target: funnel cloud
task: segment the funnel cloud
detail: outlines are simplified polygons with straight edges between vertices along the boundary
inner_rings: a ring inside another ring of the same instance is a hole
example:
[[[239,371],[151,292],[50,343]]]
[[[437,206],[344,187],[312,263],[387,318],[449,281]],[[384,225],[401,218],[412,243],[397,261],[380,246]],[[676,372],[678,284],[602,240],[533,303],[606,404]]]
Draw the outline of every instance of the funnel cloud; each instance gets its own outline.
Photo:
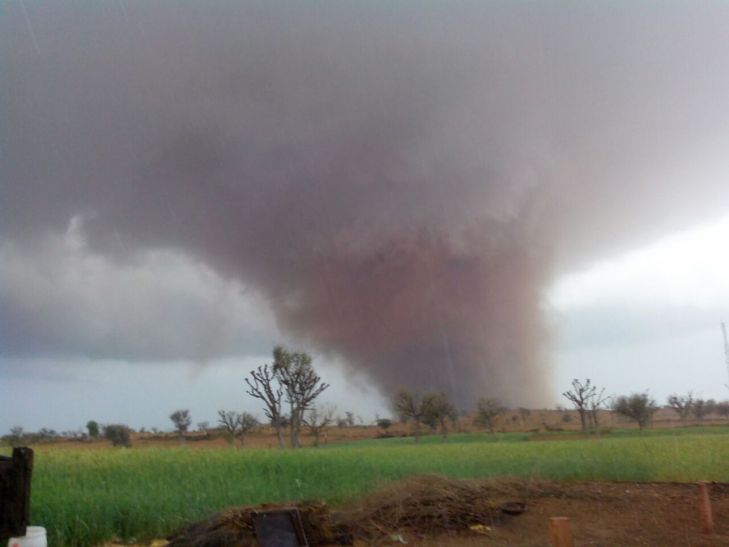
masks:
[[[512,404],[543,405],[551,399],[548,328],[543,301],[545,288],[559,275],[604,255],[726,211],[729,200],[729,115],[726,34],[729,6],[723,2],[612,4],[606,3],[450,2],[446,3],[294,2],[149,3],[121,0],[117,3],[38,2],[28,5],[28,23],[17,3],[7,3],[1,27],[0,234],[6,246],[29,247],[51,234],[64,234],[73,218],[82,223],[87,250],[121,266],[155,251],[173,252],[202,263],[223,278],[244,284],[270,309],[281,332],[366,374],[385,393],[400,387],[443,390],[465,406],[481,396],[494,396]],[[40,350],[30,340],[23,345],[6,332],[3,344],[28,355]],[[141,358],[139,344],[130,343],[129,359]],[[0,285],[0,301],[12,302],[12,295]],[[199,360],[199,347],[182,353]],[[124,348],[114,345],[114,357],[123,357]]]

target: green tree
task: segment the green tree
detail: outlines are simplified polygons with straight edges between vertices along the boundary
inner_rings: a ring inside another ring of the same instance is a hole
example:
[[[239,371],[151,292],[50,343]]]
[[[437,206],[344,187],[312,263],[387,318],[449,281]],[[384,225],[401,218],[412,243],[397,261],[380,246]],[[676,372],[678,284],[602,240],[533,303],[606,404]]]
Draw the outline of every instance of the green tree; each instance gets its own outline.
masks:
[[[100,428],[97,422],[93,420],[89,420],[86,425],[87,430],[90,438],[95,439],[99,437],[100,433]]]
[[[177,410],[170,415],[169,418],[173,422],[174,426],[180,437],[181,437],[186,433],[192,422],[192,418],[188,409],[183,409],[181,410]]]
[[[658,410],[655,400],[650,397],[647,393],[635,393],[628,396],[620,396],[615,399],[613,403],[613,410],[617,413],[627,418],[637,422],[641,430],[645,428],[650,422],[654,413]]]
[[[111,442],[113,446],[130,447],[131,445],[131,438],[130,429],[128,426],[121,424],[110,424],[103,427],[103,434],[105,438]]]
[[[419,394],[408,390],[404,388],[400,388],[396,393],[393,399],[393,408],[402,423],[413,423],[413,432],[417,442],[421,434],[421,426],[423,422],[422,405],[422,401]]]
[[[453,422],[457,419],[457,412],[454,406],[444,393],[428,393],[423,396],[421,404],[421,414],[423,423],[434,430],[439,426],[442,436],[446,437],[448,433],[448,429],[447,425],[448,421]]]

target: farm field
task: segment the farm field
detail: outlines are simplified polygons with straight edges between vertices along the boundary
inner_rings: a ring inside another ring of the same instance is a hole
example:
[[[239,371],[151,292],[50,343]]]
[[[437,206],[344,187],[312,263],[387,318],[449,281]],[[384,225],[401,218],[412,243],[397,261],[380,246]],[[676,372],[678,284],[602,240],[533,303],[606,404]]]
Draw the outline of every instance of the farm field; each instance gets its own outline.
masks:
[[[31,513],[33,522],[48,528],[50,545],[97,545],[113,539],[136,543],[163,537],[184,524],[205,518],[214,512],[236,505],[290,502],[300,500],[322,500],[335,506],[350,502],[393,481],[415,475],[436,475],[468,479],[499,477],[577,481],[690,482],[700,480],[729,482],[729,428],[723,427],[650,430],[647,434],[626,430],[595,438],[523,433],[452,435],[446,439],[429,435],[416,444],[413,438],[369,440],[290,451],[251,449],[191,449],[185,446],[120,449],[100,448],[96,450],[39,446],[36,450]]]

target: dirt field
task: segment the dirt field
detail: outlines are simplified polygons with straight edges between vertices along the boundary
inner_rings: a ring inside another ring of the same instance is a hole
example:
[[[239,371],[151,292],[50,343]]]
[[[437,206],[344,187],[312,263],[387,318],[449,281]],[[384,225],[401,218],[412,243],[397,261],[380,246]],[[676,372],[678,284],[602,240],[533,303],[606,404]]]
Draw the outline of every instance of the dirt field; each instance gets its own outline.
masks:
[[[716,533],[708,535],[702,533],[697,501],[697,489],[696,485],[608,483],[563,485],[564,498],[532,496],[527,500],[528,510],[523,514],[497,523],[484,535],[468,534],[446,535],[418,540],[413,534],[404,534],[405,541],[426,546],[469,546],[484,545],[534,547],[549,545],[548,521],[551,516],[568,516],[570,520],[576,546],[652,546],[687,546],[704,547],[729,545],[729,487],[725,485],[713,485],[711,494]]]
[[[354,538],[354,545],[415,544],[425,546],[487,545],[533,547],[550,545],[548,530],[549,516],[569,516],[576,546],[714,546],[729,545],[729,484],[711,484],[710,489],[716,527],[714,534],[703,534],[698,508],[698,486],[689,484],[643,483],[574,483],[501,479],[482,481],[461,481],[436,477],[415,477],[375,493],[353,506],[341,508],[325,515],[317,508],[312,514],[312,545],[330,544],[321,539],[321,530],[350,533]],[[231,532],[226,538],[236,545],[255,545],[253,538],[245,531],[246,509],[227,513],[177,537],[172,543],[176,547],[214,547],[222,536],[212,537],[210,530]],[[517,515],[504,514],[503,509],[505,502],[524,502],[527,511]],[[311,510],[302,505],[302,512]]]

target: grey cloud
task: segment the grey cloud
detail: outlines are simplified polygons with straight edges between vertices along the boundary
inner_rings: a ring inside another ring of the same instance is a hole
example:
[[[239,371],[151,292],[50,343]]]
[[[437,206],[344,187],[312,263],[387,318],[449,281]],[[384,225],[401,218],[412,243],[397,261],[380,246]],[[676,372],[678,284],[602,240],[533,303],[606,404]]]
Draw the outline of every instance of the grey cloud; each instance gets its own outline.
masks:
[[[136,361],[194,360],[201,363],[230,355],[266,355],[278,335],[273,320],[260,303],[237,283],[225,281],[203,264],[167,251],[147,251],[131,260],[119,262],[89,251],[84,242],[82,224],[77,217],[63,237],[49,237],[33,246],[20,249],[10,243],[0,244],[0,355],[19,357],[118,359]]]

